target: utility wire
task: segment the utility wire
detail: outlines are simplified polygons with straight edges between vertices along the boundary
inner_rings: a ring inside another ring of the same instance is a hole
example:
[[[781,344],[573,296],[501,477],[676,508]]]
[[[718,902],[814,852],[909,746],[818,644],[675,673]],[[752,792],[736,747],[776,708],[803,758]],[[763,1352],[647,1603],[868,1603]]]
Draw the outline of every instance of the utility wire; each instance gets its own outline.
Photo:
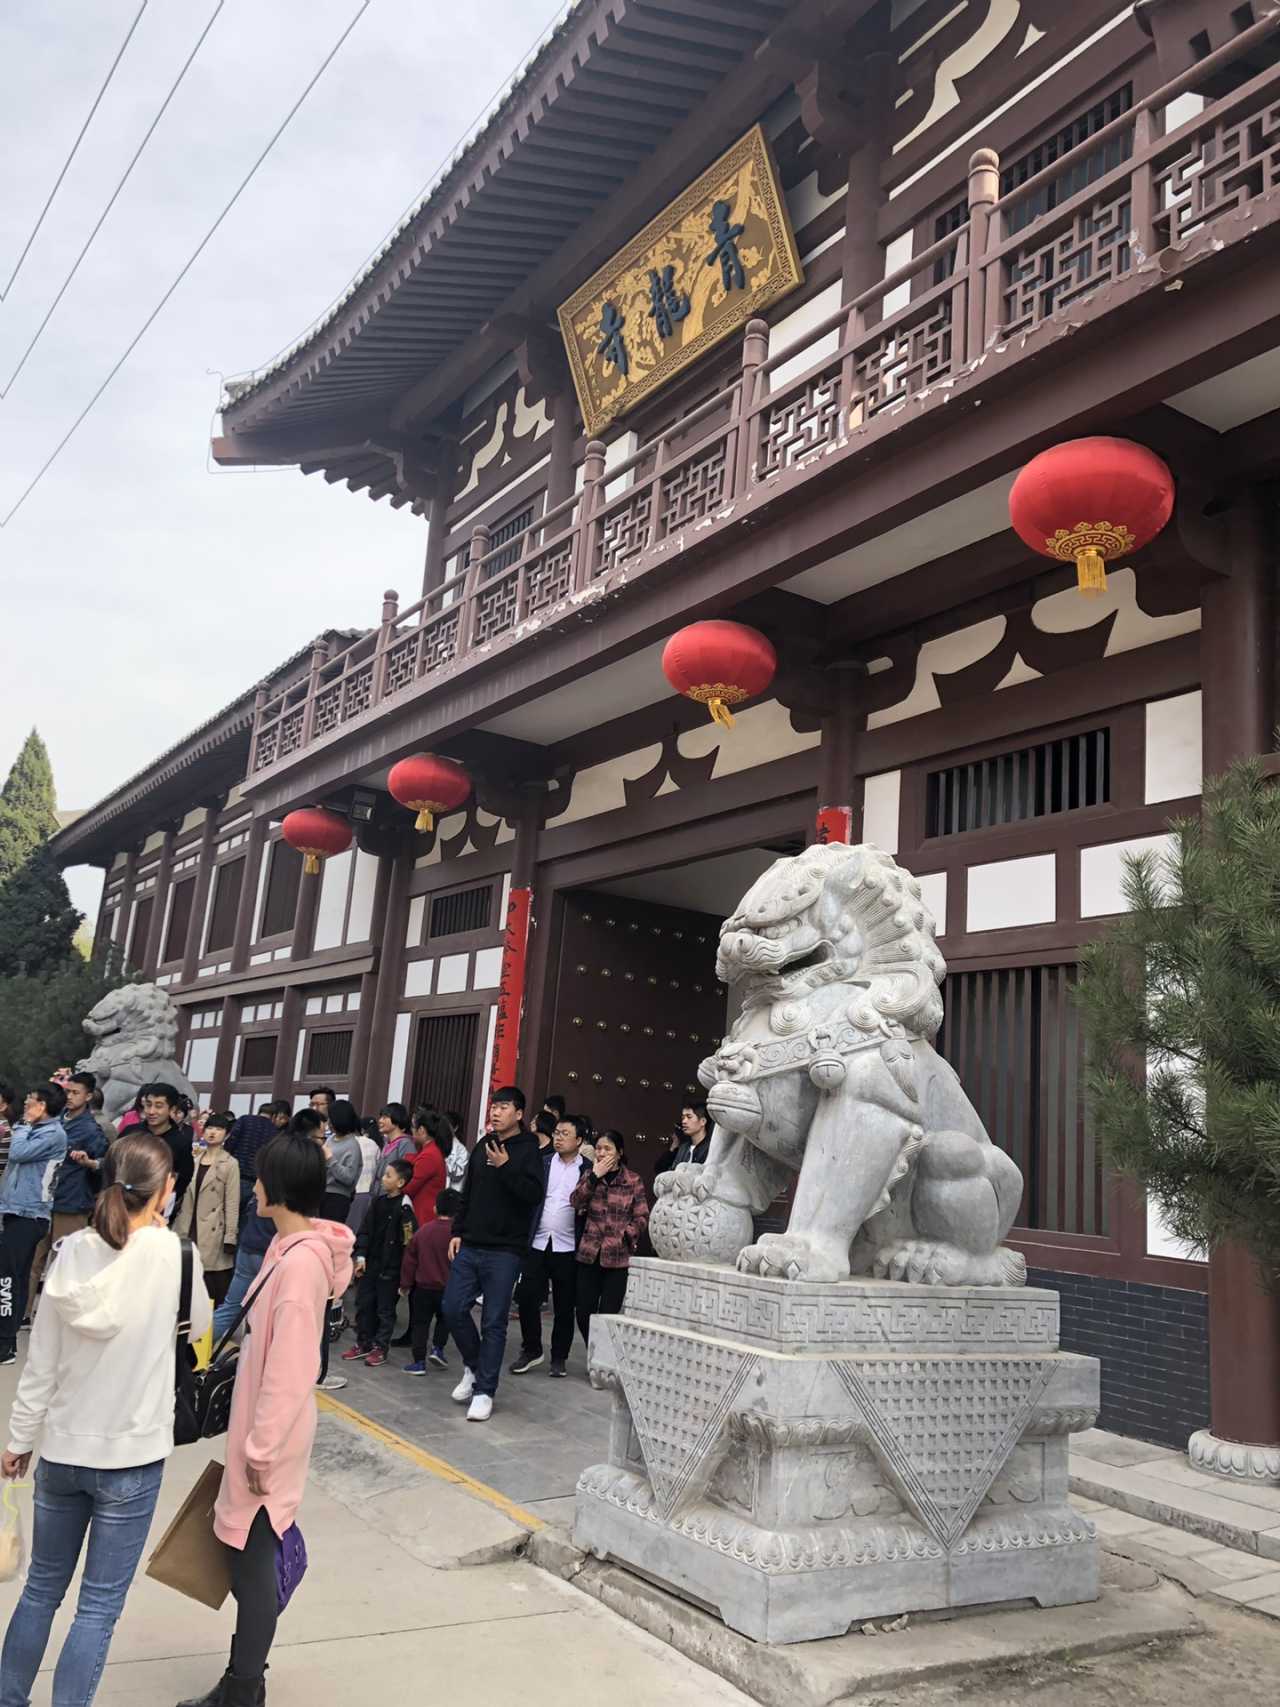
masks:
[[[149,0],[143,1],[112,63],[66,160],[20,254],[6,285],[0,293],[0,304],[5,301],[37,236],[72,163],[120,62],[147,7]]]
[[[0,522],[0,528],[6,527],[35,489],[100,399],[210,242],[324,73],[373,1],[363,0],[357,11],[206,233],[128,345],[34,477]]]
[[[0,402],[5,399],[45,330],[127,182],[132,172],[225,5],[225,0],[217,0],[217,5],[147,129],[129,163],[97,221],[90,232],[75,261],[6,383],[0,389]]]

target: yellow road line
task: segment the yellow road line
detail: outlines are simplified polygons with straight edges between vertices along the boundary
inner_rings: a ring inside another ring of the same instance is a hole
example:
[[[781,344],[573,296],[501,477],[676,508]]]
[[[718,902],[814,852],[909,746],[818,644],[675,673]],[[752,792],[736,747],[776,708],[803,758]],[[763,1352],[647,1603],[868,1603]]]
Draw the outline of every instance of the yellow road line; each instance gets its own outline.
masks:
[[[527,1511],[498,1491],[421,1448],[361,1413],[326,1394],[317,1394],[318,1406],[357,1428],[382,1445],[411,1461],[429,1473],[460,1488],[500,1511],[514,1522],[532,1531],[545,1527],[544,1520]]]

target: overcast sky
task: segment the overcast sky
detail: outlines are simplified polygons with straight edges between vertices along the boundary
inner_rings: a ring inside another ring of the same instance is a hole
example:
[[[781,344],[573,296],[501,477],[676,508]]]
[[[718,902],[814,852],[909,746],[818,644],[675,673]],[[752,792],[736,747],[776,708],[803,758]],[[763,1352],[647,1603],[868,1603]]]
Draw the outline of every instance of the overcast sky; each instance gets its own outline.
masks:
[[[263,365],[298,338],[377,248],[558,13],[557,0],[375,0],[207,250],[66,450],[0,537],[6,644],[0,707],[0,777],[34,722],[50,747],[61,807],[85,807],[103,796],[327,625],[372,625],[386,586],[412,600],[420,589],[424,526],[407,513],[293,471],[246,473],[213,469],[206,454],[221,379]],[[356,0],[229,0],[62,303],[0,410],[0,516],[8,510],[157,302],[360,4]],[[0,290],[12,268],[141,0],[6,0],[0,11]],[[0,315],[0,389],[9,376],[217,0],[152,0]],[[93,916],[100,874],[69,873],[76,902]]]

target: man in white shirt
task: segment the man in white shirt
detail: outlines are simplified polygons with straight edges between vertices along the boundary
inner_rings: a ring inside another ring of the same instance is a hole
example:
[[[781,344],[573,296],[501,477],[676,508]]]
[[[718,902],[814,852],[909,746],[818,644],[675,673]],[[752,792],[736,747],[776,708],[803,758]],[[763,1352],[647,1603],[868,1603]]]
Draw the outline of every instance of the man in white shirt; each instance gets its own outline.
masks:
[[[550,1376],[563,1378],[574,1335],[576,1280],[577,1219],[571,1199],[588,1164],[581,1155],[587,1124],[578,1116],[563,1116],[556,1125],[552,1146],[543,1152],[545,1191],[543,1201],[535,1212],[530,1247],[523,1263],[517,1298],[522,1338],[522,1352],[510,1369],[513,1376],[527,1373],[544,1362],[541,1309],[549,1284],[553,1303]]]

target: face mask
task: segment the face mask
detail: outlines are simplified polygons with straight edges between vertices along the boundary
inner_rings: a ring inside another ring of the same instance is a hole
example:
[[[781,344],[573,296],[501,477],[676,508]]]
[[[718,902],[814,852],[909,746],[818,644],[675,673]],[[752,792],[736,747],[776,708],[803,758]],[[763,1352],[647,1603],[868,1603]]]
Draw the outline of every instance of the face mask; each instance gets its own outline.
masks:
[[[174,1212],[176,1205],[176,1191],[171,1190],[163,1206],[162,1215],[166,1221],[170,1220]]]

